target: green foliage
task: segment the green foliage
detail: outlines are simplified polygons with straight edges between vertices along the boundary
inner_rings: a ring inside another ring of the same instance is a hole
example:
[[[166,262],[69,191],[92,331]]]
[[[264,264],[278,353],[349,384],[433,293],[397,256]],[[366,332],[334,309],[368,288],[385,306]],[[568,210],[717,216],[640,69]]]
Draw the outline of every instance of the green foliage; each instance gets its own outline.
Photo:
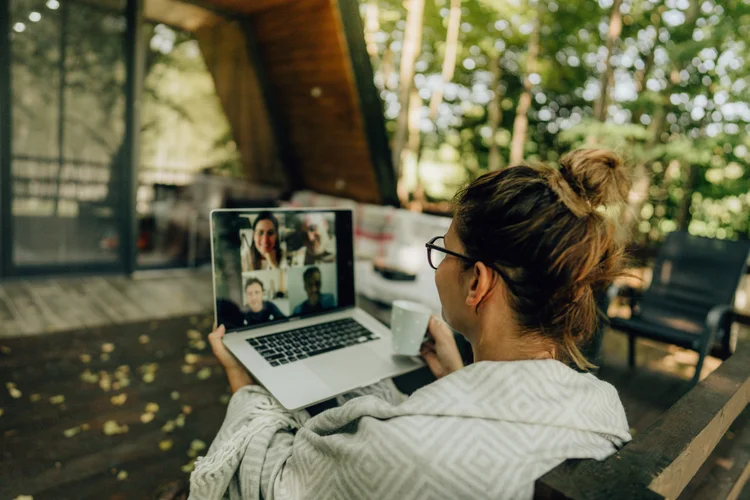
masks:
[[[450,199],[455,186],[440,179],[469,179],[486,171],[490,144],[495,141],[503,158],[508,158],[516,106],[523,89],[533,17],[541,13],[541,41],[532,95],[526,150],[526,161],[556,161],[569,148],[596,145],[613,149],[626,157],[628,166],[642,165],[652,181],[638,226],[647,241],[659,241],[665,233],[685,224],[693,233],[717,237],[747,237],[750,214],[750,64],[750,2],[743,0],[624,0],[621,10],[623,27],[610,59],[615,72],[606,124],[593,120],[593,106],[599,95],[599,84],[604,66],[611,0],[567,0],[463,0],[456,75],[445,89],[445,98],[435,123],[429,122],[426,107],[439,81],[444,50],[449,0],[426,0],[423,39],[414,82],[425,104],[421,125],[422,163],[420,170],[428,197]],[[375,67],[382,96],[386,104],[387,128],[392,134],[398,112],[398,60],[406,15],[404,2],[393,0],[362,0],[378,6],[381,30],[377,35],[379,54]],[[495,91],[501,96],[502,114],[499,132],[491,138],[487,110]],[[498,54],[502,73],[498,87],[491,90],[490,60]],[[381,62],[387,50],[393,55],[393,73],[385,76]],[[437,151],[447,147],[455,152],[453,160],[436,162]],[[687,202],[690,215],[686,221],[679,218]]]

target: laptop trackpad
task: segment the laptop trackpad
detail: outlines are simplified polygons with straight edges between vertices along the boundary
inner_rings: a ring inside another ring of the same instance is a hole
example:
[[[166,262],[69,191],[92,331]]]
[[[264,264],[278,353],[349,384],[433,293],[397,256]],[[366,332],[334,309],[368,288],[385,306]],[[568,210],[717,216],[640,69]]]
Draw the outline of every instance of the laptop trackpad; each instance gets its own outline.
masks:
[[[357,348],[351,353],[341,353],[333,359],[327,356],[310,359],[307,363],[324,382],[333,388],[338,388],[345,386],[353,389],[379,380],[388,374],[392,366],[390,362],[380,357],[373,350],[366,348]]]

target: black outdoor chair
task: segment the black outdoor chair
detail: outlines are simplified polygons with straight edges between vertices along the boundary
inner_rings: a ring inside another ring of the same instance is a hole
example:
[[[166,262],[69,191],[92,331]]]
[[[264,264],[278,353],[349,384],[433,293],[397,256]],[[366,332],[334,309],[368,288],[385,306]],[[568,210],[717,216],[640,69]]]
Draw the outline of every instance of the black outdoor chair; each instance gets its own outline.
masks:
[[[746,272],[750,242],[719,240],[692,236],[685,232],[674,232],[668,235],[657,257],[651,285],[641,294],[631,289],[610,288],[610,299],[622,294],[628,297],[632,314],[630,319],[610,318],[612,328],[627,333],[629,337],[629,363],[632,368],[635,364],[635,337],[643,337],[697,351],[699,356],[692,382],[697,384],[705,357],[713,347],[713,352],[724,360],[731,355],[736,345],[736,338],[732,338],[731,328],[735,293],[741,279]]]

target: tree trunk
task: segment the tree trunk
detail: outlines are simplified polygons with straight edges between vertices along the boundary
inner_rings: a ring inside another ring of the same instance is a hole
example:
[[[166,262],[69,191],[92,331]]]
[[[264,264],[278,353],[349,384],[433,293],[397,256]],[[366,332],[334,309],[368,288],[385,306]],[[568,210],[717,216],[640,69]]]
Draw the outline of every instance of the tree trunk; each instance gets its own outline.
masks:
[[[425,200],[424,190],[419,168],[420,161],[420,146],[421,140],[420,125],[421,113],[423,102],[416,88],[413,86],[410,92],[408,126],[408,142],[405,152],[407,152],[414,162],[415,175],[416,183],[414,193],[414,203],[409,204],[409,209],[417,211],[422,211],[422,205]],[[403,154],[402,158],[407,156]]]
[[[374,1],[365,5],[365,35],[366,49],[374,67],[379,66],[378,61],[378,49],[376,40],[376,36],[380,29],[379,22],[379,9],[377,3]]]
[[[679,230],[683,231],[687,231],[692,217],[691,211],[692,199],[698,175],[698,166],[690,164],[687,168],[687,178],[683,188],[683,194],[680,202],[677,220]]]
[[[501,166],[501,159],[496,137],[501,122],[502,116],[500,86],[501,69],[500,66],[500,54],[498,51],[492,58],[490,62],[492,77],[491,89],[494,93],[488,109],[488,114],[490,129],[490,145],[488,163],[488,167],[490,171],[498,170]]]
[[[444,87],[447,83],[451,82],[454,74],[458,48],[458,42],[461,14],[461,0],[451,0],[451,4],[448,23],[444,57],[442,68],[442,79],[438,87],[431,97],[429,117],[431,121],[435,122],[444,93]]]
[[[620,11],[622,0],[614,0],[610,16],[609,28],[609,32],[606,45],[607,52],[605,62],[605,69],[601,75],[600,84],[600,94],[599,98],[595,104],[594,114],[596,119],[602,122],[606,121],[607,113],[609,89],[612,83],[614,69],[611,61],[615,42],[620,35],[622,30],[622,15]]]
[[[381,90],[384,89],[394,90],[390,78],[394,71],[393,62],[393,52],[390,47],[386,47],[381,60],[381,63],[376,73],[375,78],[377,84]]]
[[[517,105],[510,152],[510,165],[517,165],[523,163],[527,131],[528,127],[528,114],[531,104],[531,93],[533,85],[529,79],[530,75],[536,72],[538,60],[541,20],[543,9],[541,0],[539,2],[533,30],[529,42],[525,73],[523,84],[524,88]]]
[[[413,84],[414,66],[420,51],[422,36],[422,24],[424,8],[424,0],[409,0],[407,17],[400,63],[399,90],[399,100],[400,108],[395,135],[392,144],[392,156],[396,179],[400,179],[402,172],[402,153],[407,140],[408,132],[409,103],[410,91]]]

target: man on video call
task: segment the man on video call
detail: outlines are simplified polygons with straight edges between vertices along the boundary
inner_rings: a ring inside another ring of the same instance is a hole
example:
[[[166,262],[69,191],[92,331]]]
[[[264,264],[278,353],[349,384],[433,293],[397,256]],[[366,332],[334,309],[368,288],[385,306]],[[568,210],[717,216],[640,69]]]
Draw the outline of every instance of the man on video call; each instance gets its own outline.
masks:
[[[250,310],[244,314],[244,325],[248,325],[271,321],[286,317],[278,308],[274,303],[263,300],[263,293],[264,287],[262,282],[256,278],[251,278],[246,281],[245,286],[247,300],[247,304]]]
[[[335,297],[331,294],[321,293],[321,287],[322,283],[321,272],[317,267],[311,267],[306,270],[303,275],[304,284],[304,288],[308,298],[294,309],[293,314],[304,314],[322,311],[328,309],[335,307]]]
[[[302,231],[305,235],[304,240],[304,256],[303,265],[311,265],[321,263],[328,263],[335,262],[336,240],[329,234],[329,222],[321,213],[309,213],[304,215],[302,222]]]

